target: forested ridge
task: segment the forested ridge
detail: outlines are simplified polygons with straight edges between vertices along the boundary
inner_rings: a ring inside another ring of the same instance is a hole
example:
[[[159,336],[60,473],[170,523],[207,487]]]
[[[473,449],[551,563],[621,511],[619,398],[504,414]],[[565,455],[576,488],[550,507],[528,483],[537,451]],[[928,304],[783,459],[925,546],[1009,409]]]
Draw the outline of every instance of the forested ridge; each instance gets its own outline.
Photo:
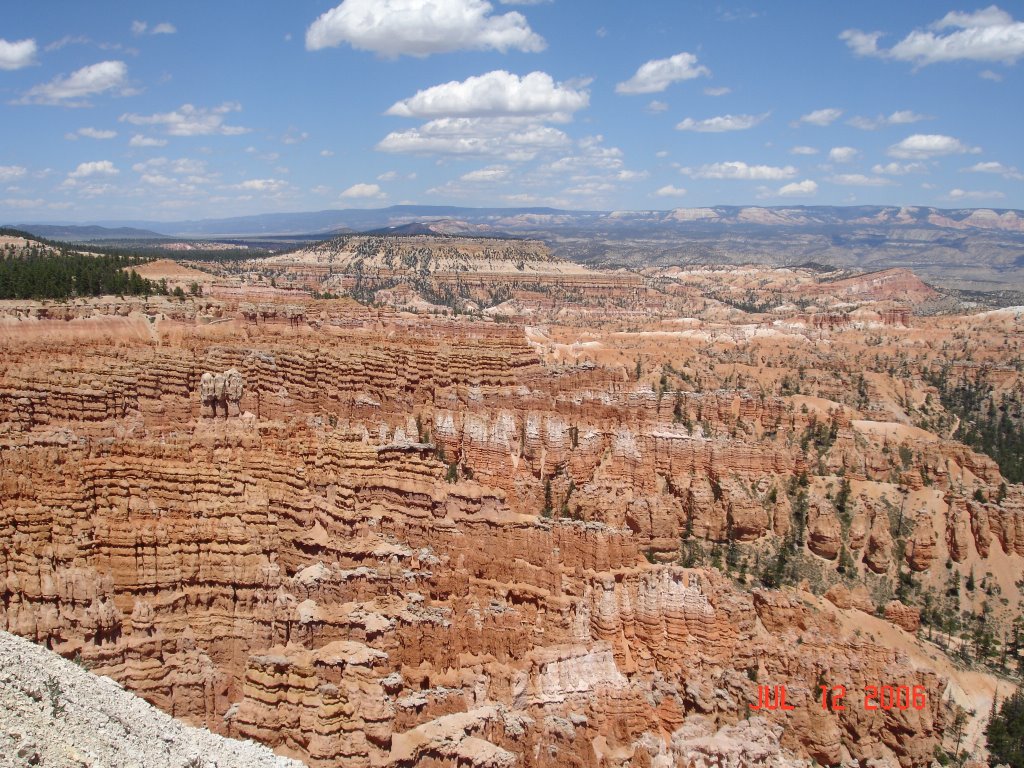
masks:
[[[0,236],[25,238],[27,242],[24,246],[13,243],[0,246],[0,299],[40,299],[63,300],[80,296],[113,295],[147,295],[168,293],[166,285],[143,278],[131,267],[150,261],[146,257],[124,254],[91,254],[79,252],[59,243],[43,240],[22,231],[0,227]]]

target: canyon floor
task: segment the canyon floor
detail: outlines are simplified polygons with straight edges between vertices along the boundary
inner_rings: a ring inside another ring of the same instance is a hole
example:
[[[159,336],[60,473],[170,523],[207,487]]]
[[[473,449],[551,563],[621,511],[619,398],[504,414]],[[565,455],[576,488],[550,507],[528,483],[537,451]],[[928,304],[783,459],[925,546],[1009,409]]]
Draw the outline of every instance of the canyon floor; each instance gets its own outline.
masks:
[[[1023,308],[978,311],[899,268],[875,272],[748,266],[596,270],[554,258],[539,241],[384,236],[344,238],[264,260],[150,263],[139,270],[194,296],[0,302],[0,627],[108,677],[170,715],[224,736],[254,740],[311,766],[671,766],[804,765],[925,766],[957,749],[984,760],[982,731],[994,700],[1009,696],[1019,679],[1024,548],[1024,496],[1009,436],[1021,418]],[[963,403],[997,426],[1004,464],[968,446]],[[785,692],[787,708],[753,710],[765,688]]]

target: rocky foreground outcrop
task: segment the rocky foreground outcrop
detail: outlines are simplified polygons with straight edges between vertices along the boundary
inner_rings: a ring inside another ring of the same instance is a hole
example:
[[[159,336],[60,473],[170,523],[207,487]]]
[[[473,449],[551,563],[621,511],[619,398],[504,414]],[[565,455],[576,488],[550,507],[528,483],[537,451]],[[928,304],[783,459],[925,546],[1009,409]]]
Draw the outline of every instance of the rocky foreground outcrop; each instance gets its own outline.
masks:
[[[108,678],[97,676],[52,652],[16,636],[0,631],[0,766],[7,768],[34,766],[41,768],[99,768],[106,765],[130,768],[301,768],[302,763],[278,756],[262,745],[218,736],[206,730],[185,725],[127,691]]]

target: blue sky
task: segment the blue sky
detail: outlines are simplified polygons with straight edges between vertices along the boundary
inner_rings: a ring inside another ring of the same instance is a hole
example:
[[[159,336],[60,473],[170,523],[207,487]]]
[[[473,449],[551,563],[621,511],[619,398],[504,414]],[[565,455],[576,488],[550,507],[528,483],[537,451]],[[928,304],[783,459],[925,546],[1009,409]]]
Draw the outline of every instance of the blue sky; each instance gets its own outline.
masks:
[[[1024,3],[900,2],[605,2],[601,0],[366,0],[281,2],[223,0],[206,2],[47,2],[10,4],[0,25],[0,221],[164,220],[405,203],[502,206],[547,205],[578,209],[663,209],[725,204],[882,204],[1024,208]]]

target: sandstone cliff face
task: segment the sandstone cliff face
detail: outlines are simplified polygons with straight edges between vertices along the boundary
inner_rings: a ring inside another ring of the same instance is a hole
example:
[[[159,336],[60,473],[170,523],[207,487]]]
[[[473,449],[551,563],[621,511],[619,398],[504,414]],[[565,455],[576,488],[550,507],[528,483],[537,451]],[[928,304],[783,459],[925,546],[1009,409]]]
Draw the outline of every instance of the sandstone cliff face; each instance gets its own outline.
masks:
[[[940,679],[895,652],[839,632],[797,592],[740,591],[718,571],[648,563],[643,554],[675,560],[683,534],[718,543],[775,540],[806,526],[808,552],[832,564],[847,540],[871,570],[887,573],[896,560],[888,516],[876,500],[851,502],[857,536],[848,536],[821,483],[808,481],[811,518],[799,521],[799,477],[820,463],[855,466],[864,478],[889,478],[895,467],[891,452],[863,437],[855,458],[853,426],[837,416],[837,440],[820,452],[798,439],[817,422],[784,398],[711,391],[663,398],[606,368],[546,367],[518,327],[357,311],[332,315],[326,312],[235,319],[209,328],[176,320],[151,340],[115,345],[96,335],[76,353],[26,342],[0,371],[0,626],[89,664],[174,715],[224,734],[257,739],[312,765],[687,765],[694,760],[787,760],[895,759],[905,766],[926,765],[944,724]],[[862,711],[823,713],[814,698],[825,675],[852,688],[881,680],[914,681],[935,692],[925,710],[869,717]],[[957,506],[950,541],[990,536],[1008,552],[1024,554],[1023,502],[1015,489],[1003,504]],[[785,686],[797,710],[745,721],[758,692],[754,679]],[[992,469],[964,449],[929,443],[919,453],[936,465],[958,461],[981,478]],[[941,541],[920,522],[905,555],[911,568],[929,568]],[[908,628],[907,612],[893,609],[892,621]],[[860,595],[836,603],[864,606]]]

